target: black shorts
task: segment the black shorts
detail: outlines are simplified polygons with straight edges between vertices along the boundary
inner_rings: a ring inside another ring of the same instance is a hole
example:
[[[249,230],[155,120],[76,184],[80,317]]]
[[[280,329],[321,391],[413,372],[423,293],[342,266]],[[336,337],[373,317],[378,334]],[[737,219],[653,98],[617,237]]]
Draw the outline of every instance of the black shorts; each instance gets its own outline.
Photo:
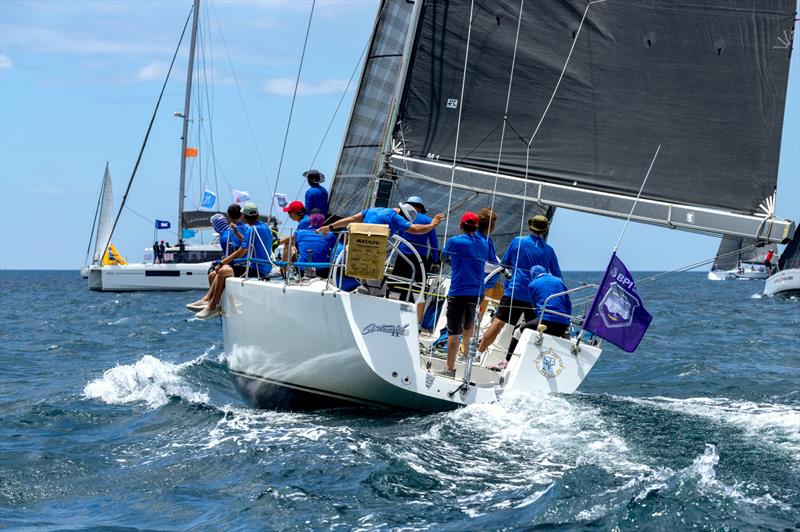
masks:
[[[243,277],[246,269],[245,265],[238,264],[230,265],[233,271],[234,277]],[[216,269],[217,264],[212,264],[208,271],[209,274]]]
[[[421,283],[422,279],[422,270],[414,255],[408,255],[402,256],[398,255],[395,260],[392,273],[397,276],[411,279],[413,276],[414,282]],[[409,283],[396,283],[391,286],[391,291],[399,292],[404,295],[409,290]],[[423,264],[426,271],[430,269],[430,265],[431,259],[428,257],[423,259]],[[412,264],[414,269],[412,276]],[[404,259],[410,260],[410,263]]]
[[[479,300],[479,296],[448,296],[447,301],[446,320],[447,318],[447,330],[449,335],[456,335],[461,334],[464,328],[470,329],[474,325],[476,308]]]
[[[515,298],[512,305],[512,299],[508,296],[503,296],[500,301],[499,308],[495,314],[494,317],[504,322],[515,326],[523,314],[525,320],[533,319],[535,314],[531,306],[530,302],[522,301]]]
[[[567,323],[557,323],[546,320],[542,320],[542,325],[546,325],[545,334],[551,335],[559,337],[563,337],[568,330],[569,324]],[[538,325],[538,318],[533,320],[528,321],[521,326],[519,330],[531,329],[535,330]]]

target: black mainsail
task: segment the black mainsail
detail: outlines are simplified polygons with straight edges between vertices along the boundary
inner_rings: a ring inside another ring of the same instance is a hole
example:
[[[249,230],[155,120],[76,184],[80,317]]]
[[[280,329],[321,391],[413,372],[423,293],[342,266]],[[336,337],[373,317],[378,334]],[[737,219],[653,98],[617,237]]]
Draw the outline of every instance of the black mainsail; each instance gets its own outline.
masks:
[[[791,236],[791,222],[769,217],[758,209],[775,192],[796,0],[707,0],[700,3],[676,0],[628,0],[540,2],[520,0],[426,0],[421,7],[399,103],[390,164],[399,176],[394,194],[424,190],[429,210],[440,212],[448,206],[479,207],[492,202],[519,229],[523,208],[562,207],[609,216],[627,217],[656,145],[663,147],[634,215],[633,220],[698,232],[781,241]],[[347,205],[347,194],[365,188],[366,180],[350,179],[346,185],[338,182],[332,195],[335,208]],[[352,145],[353,122],[344,145]],[[382,13],[395,2],[384,2]]]

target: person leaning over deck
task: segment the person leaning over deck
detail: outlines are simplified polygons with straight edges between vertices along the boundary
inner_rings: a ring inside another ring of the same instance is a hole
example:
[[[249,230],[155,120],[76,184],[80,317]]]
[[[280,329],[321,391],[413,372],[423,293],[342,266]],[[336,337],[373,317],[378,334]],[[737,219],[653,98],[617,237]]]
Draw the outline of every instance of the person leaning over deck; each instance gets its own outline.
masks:
[[[234,260],[247,256],[250,251],[250,258],[269,262],[272,245],[272,233],[269,227],[259,219],[258,207],[253,203],[247,203],[241,208],[247,225],[242,240],[238,249],[221,260],[217,268],[217,274],[214,280],[212,296],[206,307],[195,315],[198,319],[208,319],[215,316],[222,315],[218,305],[225,287],[225,280],[234,275],[231,264]],[[251,263],[245,271],[248,277],[255,278],[268,275],[271,271],[271,264]]]
[[[432,264],[438,264],[440,259],[439,246],[435,229],[425,234],[413,234],[406,231],[400,231],[398,235],[408,241],[421,257],[426,272],[430,272]],[[392,273],[397,276],[412,279],[420,284],[422,280],[422,271],[411,248],[405,244],[401,244],[398,249],[405,258],[397,256]],[[424,225],[433,221],[426,213],[426,209],[422,199],[417,196],[412,196],[407,199],[406,203],[414,207],[418,214],[413,223]],[[414,299],[417,303],[418,324],[422,322],[425,304],[424,297],[420,294],[414,294]],[[392,290],[400,293],[401,297],[405,297],[407,291],[411,289],[411,284],[395,284]]]
[[[545,301],[549,297],[566,291],[567,287],[562,279],[551,274],[542,266],[536,265],[531,268],[530,275],[531,280],[528,286],[530,301],[536,315],[517,328],[519,333],[527,329],[536,330],[539,324],[539,315],[542,319],[541,324],[545,326],[544,333],[559,337],[565,336],[569,328],[570,321],[569,317],[572,313],[572,305],[568,294],[564,294],[551,298],[547,303],[546,310],[559,313],[544,312]],[[510,341],[505,361],[501,361],[490,369],[499,370],[505,369],[519,341],[517,331]]]
[[[444,218],[444,214],[437,214],[428,224],[420,224],[414,223],[417,216],[417,211],[413,206],[407,203],[402,203],[396,208],[382,208],[378,207],[365,210],[356,214],[339,220],[333,223],[321,227],[316,231],[324,235],[333,230],[347,226],[352,223],[384,224],[389,226],[391,236],[401,231],[413,234],[425,234],[435,229]]]
[[[528,295],[529,272],[534,265],[541,265],[556,277],[563,277],[553,248],[544,242],[543,236],[547,230],[550,222],[544,215],[536,215],[528,220],[529,235],[516,237],[511,242],[502,259],[502,264],[511,269],[511,277],[504,283],[504,295],[500,301],[498,310],[480,342],[478,349],[479,359],[494,341],[506,323],[515,326],[522,316],[527,321],[533,318],[534,314]]]
[[[297,252],[296,261],[303,262],[329,263],[331,252],[336,243],[336,236],[333,234],[321,235],[315,231],[322,226],[325,220],[325,216],[320,213],[314,213],[309,216],[309,228],[297,231],[293,238],[293,244]],[[327,278],[329,272],[329,268],[316,269],[317,277]]]
[[[308,212],[312,212],[314,209],[318,209],[321,214],[327,215],[328,211],[328,191],[320,184],[325,181],[325,177],[322,173],[315,169],[311,169],[303,173],[303,176],[306,177],[309,187],[305,194],[305,207]]]
[[[478,217],[474,212],[466,212],[461,219],[460,228],[463,233],[447,240],[441,255],[451,264],[451,280],[447,300],[446,316],[448,337],[447,342],[447,367],[437,373],[454,379],[456,357],[459,345],[459,334],[466,353],[474,328],[476,309],[483,292],[484,267],[490,257],[488,243],[483,237],[477,235]]]

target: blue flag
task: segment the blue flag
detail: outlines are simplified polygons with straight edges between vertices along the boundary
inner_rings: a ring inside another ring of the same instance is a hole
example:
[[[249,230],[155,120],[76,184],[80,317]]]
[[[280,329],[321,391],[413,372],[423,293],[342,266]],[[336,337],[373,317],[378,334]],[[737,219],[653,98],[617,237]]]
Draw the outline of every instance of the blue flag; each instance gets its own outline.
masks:
[[[627,352],[635,351],[653,318],[644,307],[641,299],[636,290],[632,275],[614,252],[597,293],[585,318],[584,329],[610,342]]]
[[[155,228],[158,229],[168,229],[172,226],[171,225],[169,221],[155,219]]]
[[[193,229],[183,229],[182,233],[182,238],[186,239],[187,238],[192,238],[196,235],[196,231]]]
[[[209,189],[204,190],[200,204],[200,209],[213,209],[216,202],[216,194]]]

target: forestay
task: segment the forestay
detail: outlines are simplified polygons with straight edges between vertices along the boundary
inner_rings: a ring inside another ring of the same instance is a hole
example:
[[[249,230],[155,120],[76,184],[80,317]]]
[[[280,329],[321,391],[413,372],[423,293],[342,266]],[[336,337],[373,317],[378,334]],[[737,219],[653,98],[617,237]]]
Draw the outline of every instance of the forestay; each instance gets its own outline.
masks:
[[[782,240],[790,236],[790,224],[777,220],[765,224],[758,207],[775,192],[795,8],[795,0],[709,0],[701,4],[668,0],[624,0],[547,2],[500,0],[494,2],[429,0],[423,6],[393,140],[400,145],[390,162],[400,175],[399,186],[408,191],[449,189],[453,177],[454,203],[485,204],[484,195],[495,195],[504,214],[514,209],[523,193],[528,201],[613,216],[627,217],[655,146],[664,146],[632,219],[695,231]],[[471,6],[474,10],[466,71],[464,67]],[[454,153],[460,113],[460,132],[455,162]],[[563,78],[548,108],[565,64]],[[532,135],[544,115],[537,136]]]

